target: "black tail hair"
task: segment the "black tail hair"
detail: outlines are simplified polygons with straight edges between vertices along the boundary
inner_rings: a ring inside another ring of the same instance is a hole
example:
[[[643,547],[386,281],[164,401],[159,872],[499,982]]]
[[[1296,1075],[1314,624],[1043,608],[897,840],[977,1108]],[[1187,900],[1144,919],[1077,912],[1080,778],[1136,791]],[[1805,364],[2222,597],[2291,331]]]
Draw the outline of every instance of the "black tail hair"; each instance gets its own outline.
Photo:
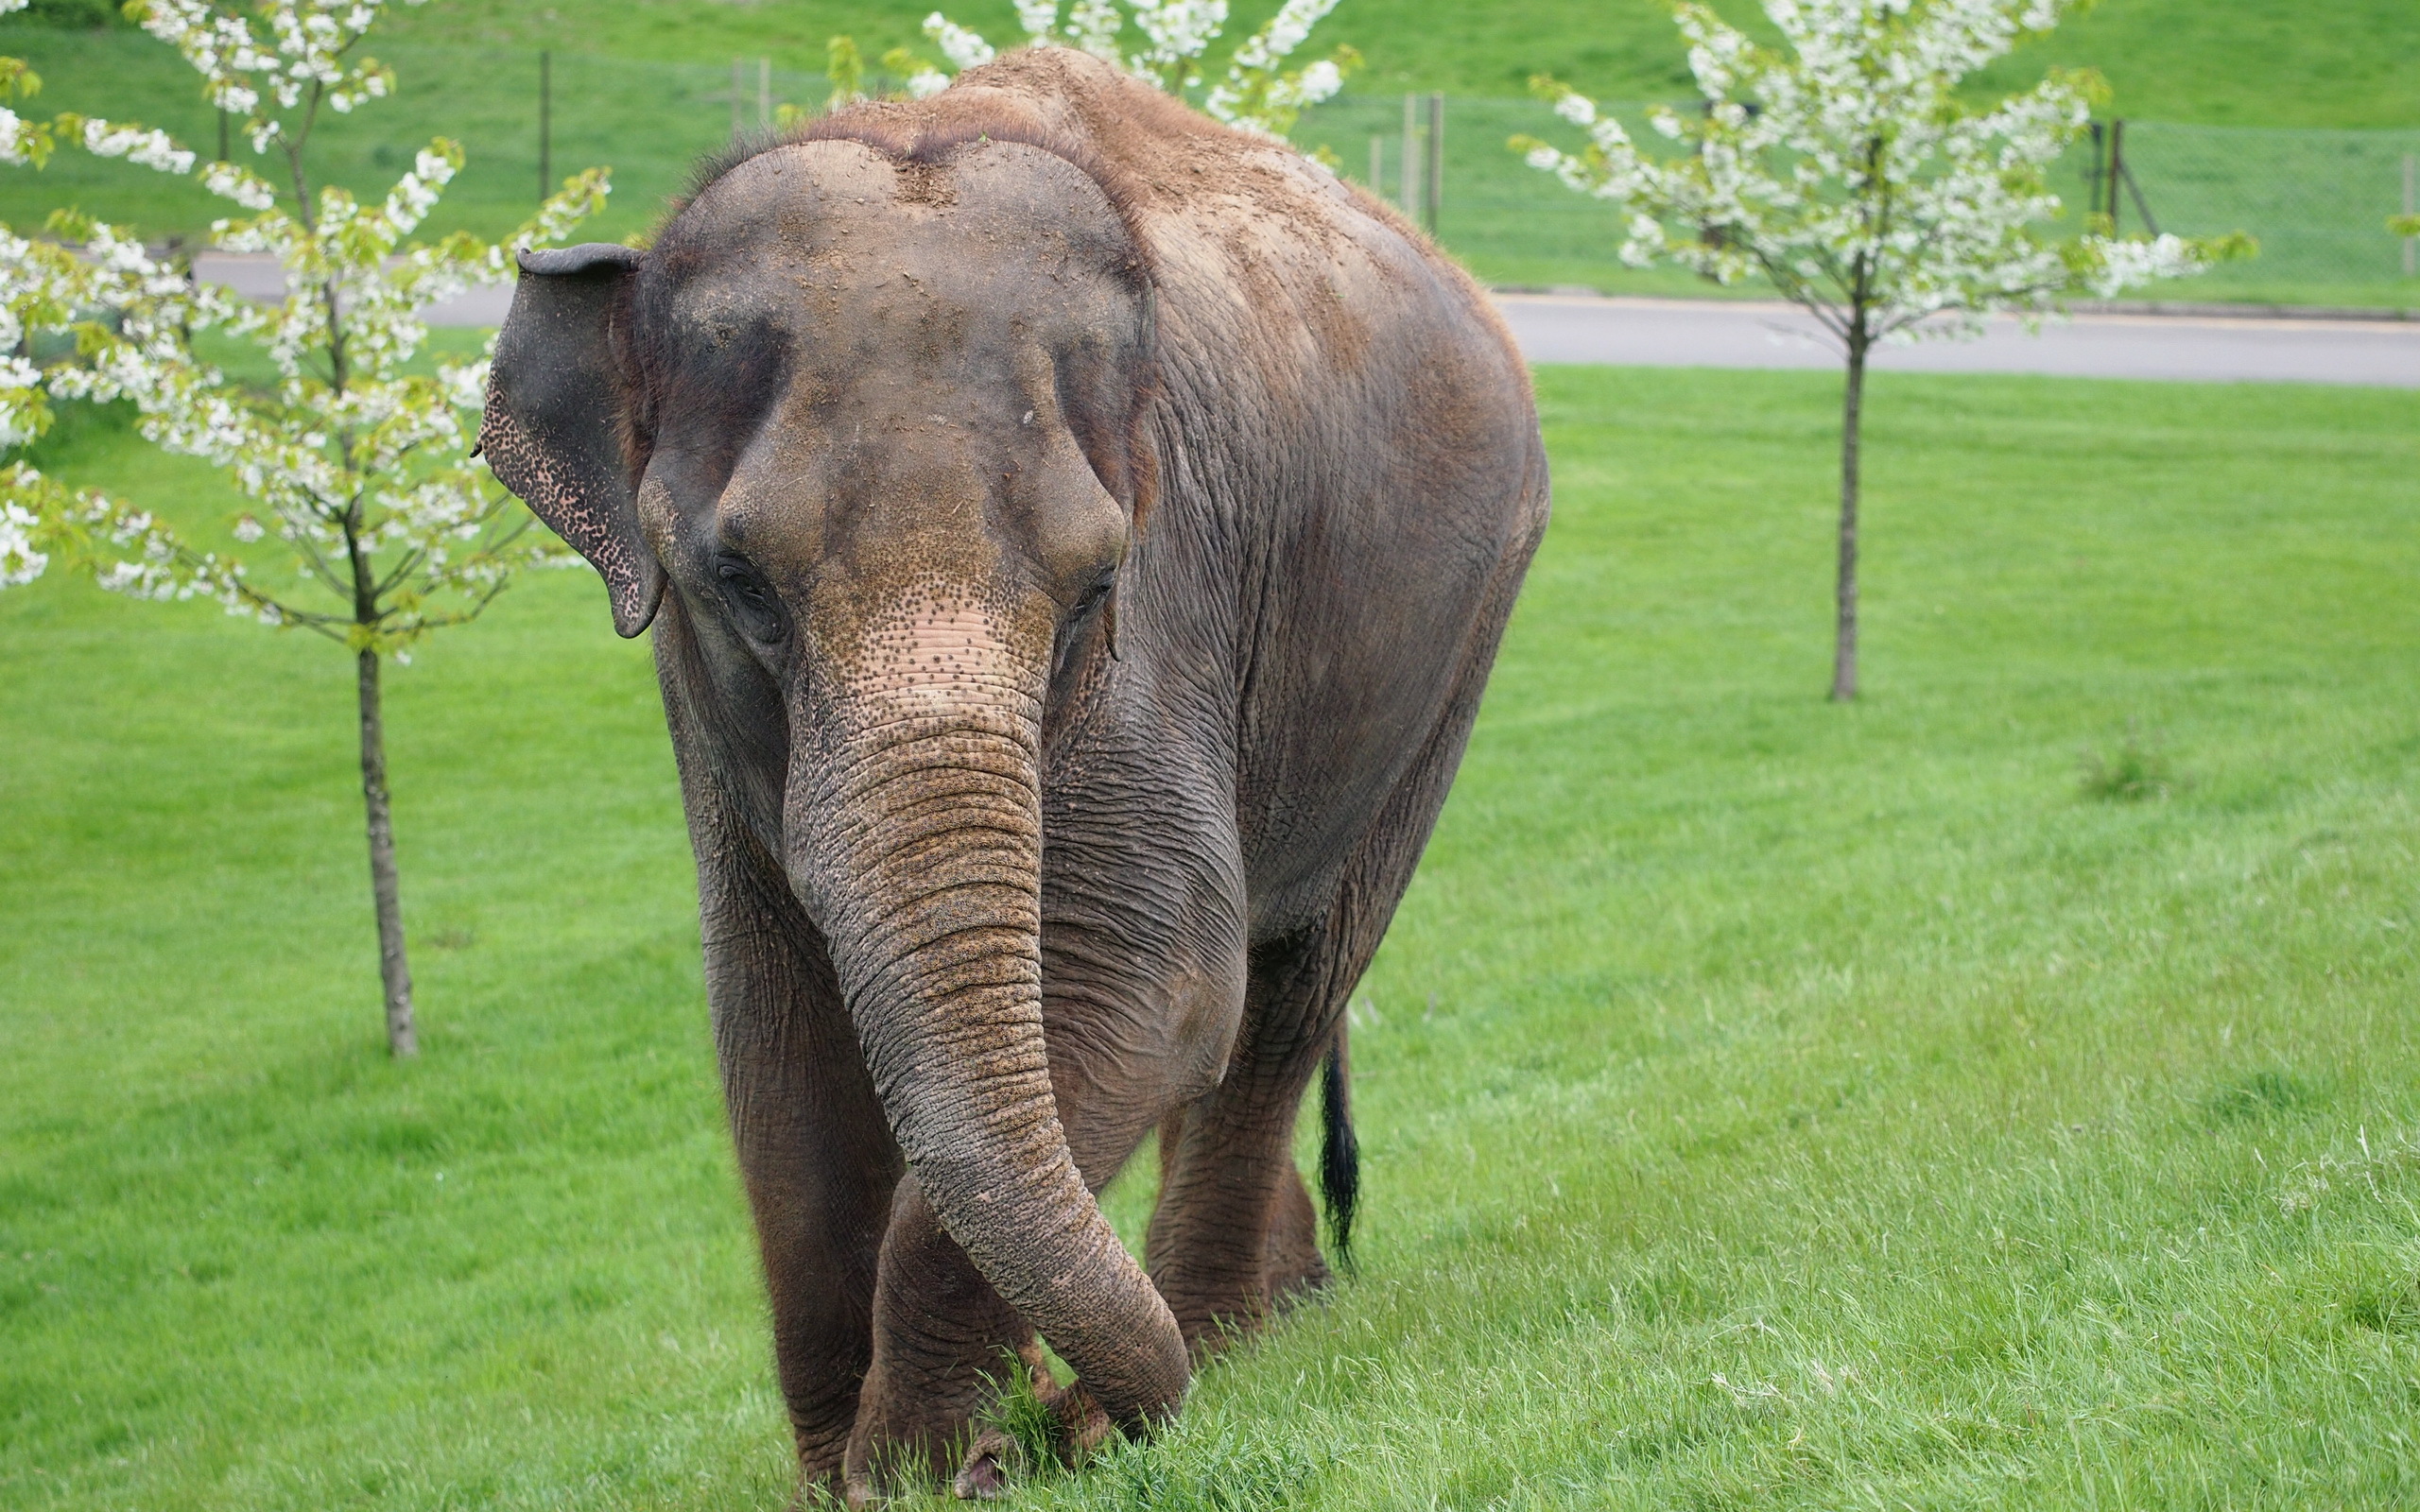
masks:
[[[1320,1171],[1321,1191],[1338,1266],[1348,1276],[1356,1271],[1351,1250],[1351,1239],[1359,1182],[1359,1149],[1351,1118],[1345,1024],[1340,1022],[1324,1065],[1322,1080],[1322,1143]]]

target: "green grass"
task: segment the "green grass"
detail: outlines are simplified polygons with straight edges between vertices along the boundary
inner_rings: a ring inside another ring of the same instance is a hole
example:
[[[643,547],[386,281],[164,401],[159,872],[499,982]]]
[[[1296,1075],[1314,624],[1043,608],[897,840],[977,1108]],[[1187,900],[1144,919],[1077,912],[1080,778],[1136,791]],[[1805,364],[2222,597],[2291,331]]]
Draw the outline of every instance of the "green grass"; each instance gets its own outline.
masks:
[[[743,57],[742,119],[756,119],[758,58],[770,60],[773,100],[820,104],[826,38],[848,32],[874,58],[893,44],[917,44],[926,0],[440,0],[396,10],[372,49],[399,69],[401,96],[324,124],[319,172],[363,194],[382,193],[432,134],[460,139],[471,159],[428,228],[503,235],[539,198],[537,50],[556,53],[553,178],[598,163],[614,168],[617,196],[586,234],[617,239],[649,225],[697,158],[723,144],[732,128],[732,60]],[[1561,129],[1526,93],[1530,75],[1549,71],[1611,102],[1693,98],[1677,33],[1653,0],[1530,0],[1501,7],[1423,0],[1344,0],[1321,34],[1359,47],[1370,64],[1344,99],[1307,116],[1296,135],[1366,178],[1370,136],[1399,133],[1401,91],[1454,93],[1443,241],[1491,282],[1654,294],[1711,292],[1684,273],[1622,268],[1615,215],[1518,165],[1504,146],[1509,134]],[[2402,0],[2110,0],[1983,76],[1980,90],[2021,89],[2050,66],[2096,66],[2111,80],[2113,112],[2151,123],[2288,129],[2420,129],[2420,9]],[[2193,138],[2161,159],[2156,139],[2136,133],[2136,163],[2166,228],[2200,234],[2249,230],[2267,244],[2265,258],[2151,292],[2151,298],[2404,307],[2420,303],[2383,222],[2398,205],[2400,155],[2420,148],[2420,129],[2411,139]],[[137,117],[213,153],[217,131],[187,71],[167,49],[130,30],[62,29],[22,19],[0,24],[0,47],[26,54],[48,81],[40,107]],[[226,207],[186,182],[71,152],[43,173],[0,172],[0,221],[29,229],[63,202],[158,235],[198,236]],[[977,0],[951,12],[1000,42],[1018,34],[1007,0]],[[1275,8],[1267,1],[1237,6],[1237,35]],[[1729,13],[1753,20],[1754,7],[1731,0]],[[2082,181],[2059,185],[2081,205]]]
[[[1867,700],[1824,703],[1833,382],[1822,374],[1547,369],[1540,378],[1558,505],[1452,803],[1357,1008],[1357,1099],[1368,1171],[1361,1279],[1208,1374],[1167,1439],[1025,1494],[1064,1507],[2395,1507],[2420,1498],[2420,952],[2419,757],[2420,394],[2310,387],[2163,386],[1878,374],[1871,401]],[[50,580],[0,599],[0,1506],[33,1508],[769,1507],[784,1495],[786,1439],[704,1029],[688,856],[645,647],[614,640],[593,578],[535,579],[392,678],[392,761],[426,1053],[408,1067],[383,1058],[343,659],[325,644]],[[85,418],[46,449],[60,474],[123,487],[203,524],[232,508],[215,483]],[[1132,1236],[1150,1194],[1129,1180],[1110,1206]]]
[[[1992,86],[2020,88],[2047,66],[2095,66],[2110,79],[2118,112],[2142,119],[2208,124],[2348,128],[2420,126],[2420,16],[2400,0],[2105,0],[2044,42],[2025,47],[1985,79]],[[1532,74],[1550,71],[1600,98],[1687,98],[1691,88],[1677,36],[1662,8],[1647,0],[1522,0],[1516,5],[1471,5],[1443,0],[1344,0],[1321,31],[1356,46],[1368,60],[1358,87],[1381,93],[1411,89],[1495,97],[1523,96]],[[928,0],[767,0],[752,5],[702,0],[437,0],[397,10],[384,34],[396,43],[572,53],[726,68],[734,56],[769,57],[781,68],[820,74],[829,36],[853,34],[871,59],[898,44],[929,50],[919,30]],[[998,43],[1019,36],[1009,0],[966,0],[942,8]],[[1272,0],[1236,4],[1236,35],[1276,9]],[[1717,0],[1724,15],[1762,25],[1752,0]],[[0,36],[32,35],[40,24],[21,20],[0,26]]]
[[[2122,113],[2155,120],[2273,126],[2377,127],[2420,125],[2420,15],[2401,0],[2106,0],[2004,66],[1993,81],[2020,88],[2048,65],[2099,67],[2110,79]],[[1343,0],[1322,31],[1355,45],[1369,60],[1362,88],[1439,90],[1480,96],[1523,95],[1531,74],[1551,71],[1605,98],[1661,98],[1690,94],[1682,48],[1664,9],[1649,0],[1535,0],[1495,6],[1440,0]],[[845,0],[735,5],[682,0],[437,0],[402,17],[402,32],[421,41],[454,41],[468,31],[489,44],[596,51],[624,57],[725,64],[733,54],[771,55],[785,66],[820,71],[825,37],[851,32],[875,56],[892,44],[924,45],[919,27],[931,4]],[[969,0],[942,9],[997,42],[1019,35],[1007,0]],[[1235,6],[1241,24],[1255,25],[1277,8],[1272,0]],[[1744,22],[1758,16],[1752,0],[1718,0],[1718,9]]]
[[[2260,255],[2199,275],[2128,292],[2132,298],[2420,308],[2420,281],[2402,274],[2401,243],[2385,230],[2386,213],[2400,203],[2401,163],[2420,149],[2420,131],[2272,130],[2135,122],[2124,135],[2126,155],[2161,231],[2205,237],[2241,231],[2257,236]],[[1552,178],[1510,162],[1504,144],[1516,134],[1541,135],[1576,149],[1585,138],[1537,101],[1455,99],[1447,112],[1440,241],[1483,279],[1495,284],[1586,286],[1628,294],[1776,298],[1771,284],[1759,277],[1724,289],[1668,264],[1643,270],[1625,267],[1614,256],[1626,235],[1617,207],[1572,193]],[[1365,97],[1341,99],[1306,115],[1294,135],[1305,146],[1328,148],[1346,172],[1402,199],[1402,102]],[[2050,186],[2066,199],[2065,225],[2072,230],[2091,198],[2091,147],[2080,143],[2049,172]],[[1616,112],[1643,140],[1651,130],[1644,106],[1630,105]],[[2125,203],[2125,231],[2147,230],[2137,204]]]

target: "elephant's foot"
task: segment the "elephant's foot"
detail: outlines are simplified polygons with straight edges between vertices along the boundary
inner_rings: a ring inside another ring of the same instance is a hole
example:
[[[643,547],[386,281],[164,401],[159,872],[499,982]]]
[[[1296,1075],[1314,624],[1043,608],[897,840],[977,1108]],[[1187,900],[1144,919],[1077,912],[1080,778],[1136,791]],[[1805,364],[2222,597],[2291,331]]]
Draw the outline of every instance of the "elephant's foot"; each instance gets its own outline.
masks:
[[[852,1509],[877,1505],[894,1494],[911,1494],[945,1483],[959,1460],[958,1448],[968,1442],[974,1400],[959,1402],[927,1400],[907,1403],[893,1401],[862,1416],[850,1446],[844,1469],[842,1499]]]
[[[1282,1314],[1329,1287],[1335,1279],[1320,1248],[1318,1214],[1299,1176],[1283,1182],[1277,1194],[1263,1251],[1266,1294],[1271,1311]]]
[[[1050,1441],[1046,1451],[1060,1465],[1078,1468],[1109,1437],[1113,1425],[1106,1412],[1080,1382],[1062,1389],[1042,1383],[1035,1392],[1036,1400],[1047,1410]],[[1036,1446],[1027,1445],[996,1424],[987,1424],[979,1428],[952,1484],[953,1493],[962,1500],[991,1500],[1004,1493],[1013,1469],[1024,1465]],[[1048,1383],[1046,1372],[1036,1377],[1039,1383]]]
[[[832,1424],[827,1414],[820,1414],[815,1421],[802,1418],[794,1409],[792,1418],[798,1479],[790,1505],[791,1512],[807,1512],[811,1509],[835,1507],[842,1504],[845,1496],[844,1463],[851,1425],[847,1418]]]
[[[1182,1318],[1201,1320],[1187,1327],[1194,1361],[1200,1365],[1227,1347],[1260,1332],[1271,1320],[1315,1298],[1334,1284],[1335,1277],[1320,1247],[1318,1214],[1299,1178],[1289,1173],[1273,1196],[1255,1265],[1249,1263],[1215,1276],[1210,1286],[1197,1274],[1183,1293],[1169,1297]]]

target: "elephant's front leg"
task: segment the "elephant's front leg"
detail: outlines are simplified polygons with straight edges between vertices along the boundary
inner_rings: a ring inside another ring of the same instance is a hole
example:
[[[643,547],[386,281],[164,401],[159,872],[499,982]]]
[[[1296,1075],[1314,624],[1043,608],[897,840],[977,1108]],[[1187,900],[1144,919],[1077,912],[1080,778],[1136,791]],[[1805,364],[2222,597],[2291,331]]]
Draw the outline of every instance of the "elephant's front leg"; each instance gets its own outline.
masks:
[[[1062,1453],[1082,1453],[1108,1436],[1111,1420],[1080,1382],[1063,1391],[1055,1383],[1035,1330],[1003,1299],[942,1227],[910,1171],[898,1184],[881,1249],[879,1280],[873,1301],[872,1356],[846,1459],[845,1482],[854,1503],[885,1490],[950,1483],[961,1496],[988,1497],[1002,1487],[1008,1447],[997,1432],[977,1420],[1021,1362],[1041,1399],[1057,1411]],[[1067,1096],[1063,1087],[1062,1105],[1071,1115],[1070,1138],[1087,1184],[1097,1192],[1139,1144],[1145,1122],[1118,1098],[1109,1118]]]
[[[1080,1381],[1063,1390],[1055,1384],[1034,1328],[1003,1299],[942,1227],[911,1171],[899,1181],[881,1254],[873,1321],[873,1353],[848,1452],[845,1478],[852,1503],[891,1487],[911,1488],[942,1481],[962,1496],[986,1497],[1001,1489],[1010,1448],[997,1431],[979,1419],[1021,1362],[1043,1400],[1057,1412],[1061,1452],[1081,1454],[1108,1436],[1112,1421]],[[1064,999],[1054,1004],[1056,1095],[1081,1177],[1096,1194],[1130,1159],[1166,1096],[1167,1067],[1158,1057],[1080,1057],[1066,1047],[1088,1038],[1068,1023],[1074,1016],[1099,1029],[1098,1018]],[[1157,988],[1141,995],[1156,1003],[1167,995]],[[1074,974],[1061,954],[1061,975]]]
[[[966,1465],[977,1417],[1020,1358],[1046,1388],[1050,1383],[1034,1332],[999,1296],[941,1226],[911,1174],[899,1182],[882,1251],[873,1308],[873,1352],[846,1459],[846,1480],[853,1503],[890,1487],[912,1487],[950,1479]],[[994,1481],[962,1487],[979,1494],[997,1488]]]
[[[802,1486],[837,1490],[863,1378],[873,1355],[872,1322],[880,1247],[901,1163],[829,968],[812,929],[781,882],[710,864],[701,868],[701,904],[708,988],[738,1167],[750,1200],[769,1290],[779,1381],[794,1432]]]

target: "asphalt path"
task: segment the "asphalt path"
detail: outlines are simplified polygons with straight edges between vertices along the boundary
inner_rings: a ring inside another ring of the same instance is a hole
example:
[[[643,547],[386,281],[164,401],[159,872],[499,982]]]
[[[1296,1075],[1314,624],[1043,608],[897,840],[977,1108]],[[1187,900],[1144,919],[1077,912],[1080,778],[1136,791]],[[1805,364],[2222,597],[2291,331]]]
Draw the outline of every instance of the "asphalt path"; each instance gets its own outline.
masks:
[[[2420,322],[2157,315],[2081,315],[2030,335],[2014,318],[1993,318],[1979,340],[1932,339],[1878,349],[1872,363],[1881,370],[2003,372],[2066,376],[2226,382],[2276,381],[2420,387]],[[1567,295],[1498,294],[1495,301],[1531,363],[1832,369],[1841,358],[1811,318],[1789,304],[1744,301],[1660,300]],[[199,276],[256,298],[275,298],[282,288],[278,268],[268,259],[205,254],[197,260]],[[475,289],[425,312],[432,325],[490,326],[502,323],[511,297],[510,285]]]
[[[2158,315],[2080,315],[2030,335],[2015,318],[1993,318],[1977,340],[1934,338],[1876,349],[1871,365],[1884,370],[2029,373],[2065,376],[2226,382],[2278,381],[2420,387],[2420,322]],[[1838,368],[1842,358],[1822,328],[1803,311],[1785,303],[1501,294],[1495,300],[1530,362],[1745,368]]]

